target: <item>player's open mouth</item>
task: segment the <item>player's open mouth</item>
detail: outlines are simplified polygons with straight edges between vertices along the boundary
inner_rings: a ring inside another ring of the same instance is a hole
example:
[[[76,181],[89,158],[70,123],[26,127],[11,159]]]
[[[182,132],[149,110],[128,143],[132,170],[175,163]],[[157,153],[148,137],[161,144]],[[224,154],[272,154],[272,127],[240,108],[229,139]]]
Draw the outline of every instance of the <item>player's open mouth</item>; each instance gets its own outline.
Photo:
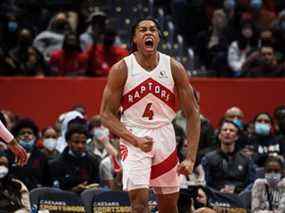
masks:
[[[152,38],[146,38],[145,40],[145,44],[144,42],[146,48],[148,49],[152,49],[154,47],[154,43]]]

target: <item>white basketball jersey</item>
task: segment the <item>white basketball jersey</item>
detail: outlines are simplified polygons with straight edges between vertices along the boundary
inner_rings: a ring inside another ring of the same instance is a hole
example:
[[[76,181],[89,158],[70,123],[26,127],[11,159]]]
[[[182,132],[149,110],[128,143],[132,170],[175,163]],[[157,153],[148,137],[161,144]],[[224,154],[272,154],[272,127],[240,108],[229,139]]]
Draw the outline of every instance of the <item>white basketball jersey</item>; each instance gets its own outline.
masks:
[[[159,64],[151,71],[147,71],[139,65],[133,53],[124,59],[128,70],[128,76],[125,85],[121,105],[123,109],[121,120],[126,126],[131,127],[156,128],[161,127],[170,123],[171,123],[175,115],[175,105],[174,82],[172,75],[170,63],[170,57],[159,52]]]

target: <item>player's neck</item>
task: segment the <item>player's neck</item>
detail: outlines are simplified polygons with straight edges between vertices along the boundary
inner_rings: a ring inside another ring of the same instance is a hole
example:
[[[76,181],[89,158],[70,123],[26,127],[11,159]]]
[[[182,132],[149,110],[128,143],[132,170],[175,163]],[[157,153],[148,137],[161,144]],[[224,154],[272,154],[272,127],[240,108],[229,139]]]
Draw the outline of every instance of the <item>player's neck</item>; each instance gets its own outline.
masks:
[[[149,54],[147,55],[137,52],[135,53],[134,54],[136,59],[139,64],[145,69],[150,71],[151,70],[152,70],[158,65],[159,61],[159,53],[157,52],[154,54]]]

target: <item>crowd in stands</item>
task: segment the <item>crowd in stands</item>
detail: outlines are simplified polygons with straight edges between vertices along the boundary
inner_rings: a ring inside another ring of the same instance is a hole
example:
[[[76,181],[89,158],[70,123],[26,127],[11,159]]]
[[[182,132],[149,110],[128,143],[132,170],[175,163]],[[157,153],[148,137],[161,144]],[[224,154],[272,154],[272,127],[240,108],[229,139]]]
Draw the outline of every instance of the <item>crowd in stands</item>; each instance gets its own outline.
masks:
[[[266,112],[257,113],[248,124],[244,119],[244,112],[238,107],[230,107],[222,117],[219,127],[215,129],[207,118],[201,115],[201,134],[197,161],[193,174],[181,177],[181,189],[187,189],[193,187],[200,187],[195,196],[193,206],[209,209],[214,211],[218,208],[214,202],[206,202],[201,196],[210,196],[210,201],[213,195],[225,196],[229,194],[239,197],[247,197],[245,204],[255,212],[273,209],[277,212],[284,212],[285,206],[285,161],[285,105],[277,106],[272,115]],[[40,131],[37,125],[32,119],[21,117],[10,111],[2,110],[1,119],[28,153],[28,163],[22,167],[17,165],[13,154],[8,150],[5,143],[0,142],[0,187],[6,187],[2,181],[12,181],[17,186],[18,196],[25,196],[29,191],[41,187],[47,187],[58,188],[80,194],[85,190],[94,187],[101,190],[122,191],[122,171],[120,162],[124,159],[125,155],[123,148],[119,146],[119,139],[101,124],[100,116],[96,115],[88,119],[83,106],[74,106],[72,110],[61,114],[54,123]],[[178,156],[180,161],[184,159],[187,141],[185,135],[186,121],[182,112],[178,112],[173,122],[176,135]],[[9,171],[9,175],[3,173],[3,166]],[[191,200],[190,198],[183,202],[189,204]],[[8,205],[5,201],[0,205]],[[269,189],[269,196],[265,195]],[[29,205],[25,204],[29,209]]]
[[[285,34],[285,3],[281,0],[208,0],[198,1],[176,0],[161,1],[157,0],[139,1],[114,0],[102,1],[51,1],[17,0],[11,1],[5,0],[0,2],[0,76],[94,76],[107,76],[111,66],[128,54],[128,49],[131,26],[139,17],[153,16],[158,20],[161,26],[161,51],[170,54],[184,64],[190,75],[195,76],[240,77],[285,77],[285,50],[284,46]]]

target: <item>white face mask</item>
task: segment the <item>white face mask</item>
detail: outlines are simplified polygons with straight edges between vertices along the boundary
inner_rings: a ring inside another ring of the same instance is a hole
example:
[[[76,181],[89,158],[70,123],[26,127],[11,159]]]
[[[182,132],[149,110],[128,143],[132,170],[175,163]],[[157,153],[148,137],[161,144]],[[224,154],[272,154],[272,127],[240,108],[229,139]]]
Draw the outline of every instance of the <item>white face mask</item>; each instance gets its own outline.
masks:
[[[43,146],[50,151],[56,150],[55,149],[57,144],[57,140],[53,138],[46,138],[48,139],[44,139],[43,142]]]
[[[0,168],[0,179],[4,178],[8,173],[8,171],[9,171],[7,167],[3,165],[1,165]]]

